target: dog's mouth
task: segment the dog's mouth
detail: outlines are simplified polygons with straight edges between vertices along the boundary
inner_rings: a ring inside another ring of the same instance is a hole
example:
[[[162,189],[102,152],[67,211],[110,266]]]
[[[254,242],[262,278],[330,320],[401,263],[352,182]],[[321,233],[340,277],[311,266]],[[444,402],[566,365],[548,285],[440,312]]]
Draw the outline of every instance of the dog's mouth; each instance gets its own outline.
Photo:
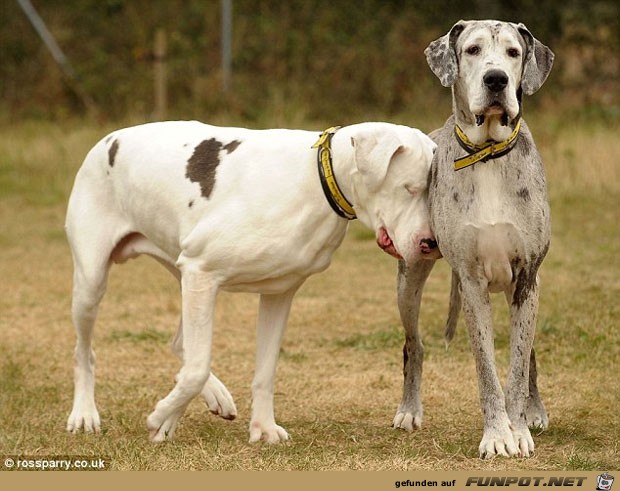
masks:
[[[378,231],[377,240],[377,245],[384,251],[390,255],[398,259],[402,259],[402,256],[398,252],[393,242],[386,229],[382,226]]]
[[[471,108],[477,126],[482,126],[488,119],[492,118],[498,122],[502,126],[508,126],[510,122],[517,117],[521,106],[517,103],[518,97],[514,100],[505,92],[503,93],[488,93],[485,98],[484,102],[480,106]]]
[[[504,106],[501,102],[497,101],[493,101],[487,108],[485,111],[485,114],[490,116],[491,115],[505,114],[506,110]]]
[[[476,125],[479,126],[483,125],[487,117],[500,116],[500,121],[503,126],[507,126],[509,121],[509,117],[508,112],[504,104],[498,100],[494,100],[488,105],[487,105],[483,112],[475,115]]]

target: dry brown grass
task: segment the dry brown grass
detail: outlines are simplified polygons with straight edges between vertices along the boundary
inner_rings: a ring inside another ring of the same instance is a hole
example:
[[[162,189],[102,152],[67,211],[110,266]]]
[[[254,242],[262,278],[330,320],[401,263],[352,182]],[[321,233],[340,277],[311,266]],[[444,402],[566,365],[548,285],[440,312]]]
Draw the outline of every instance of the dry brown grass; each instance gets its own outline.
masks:
[[[71,405],[73,332],[69,318],[71,263],[62,228],[65,200],[83,154],[106,130],[74,124],[61,129],[50,124],[25,124],[2,129],[0,177],[0,276],[2,283],[0,308],[0,454],[45,455],[94,455],[109,458],[113,469],[244,469],[297,470],[534,469],[611,469],[620,467],[618,402],[620,398],[619,267],[618,200],[620,196],[617,127],[534,129],[549,170],[554,230],[552,248],[542,270],[543,285],[537,339],[541,390],[551,418],[550,430],[534,437],[538,448],[533,458],[482,462],[476,456],[482,429],[474,367],[463,326],[447,352],[442,337],[450,275],[445,263],[438,264],[424,294],[422,322],[426,353],[423,393],[426,423],[413,435],[389,428],[400,397],[402,335],[395,300],[395,261],[380,252],[359,225],[355,223],[327,272],[309,279],[296,298],[280,359],[276,387],[276,416],[292,435],[292,443],[277,446],[248,445],[249,389],[253,371],[256,297],[242,294],[221,294],[218,304],[214,348],[214,369],[233,393],[240,413],[236,422],[223,421],[207,413],[199,401],[192,402],[173,442],[155,446],[148,441],[144,420],[158,399],[168,392],[179,364],[167,347],[180,315],[176,282],[154,262],[143,258],[113,269],[96,330],[98,365],[98,403],[103,422],[102,435],[67,435],[63,429]],[[508,358],[506,314],[501,298],[496,297],[496,350],[501,372],[505,373]]]

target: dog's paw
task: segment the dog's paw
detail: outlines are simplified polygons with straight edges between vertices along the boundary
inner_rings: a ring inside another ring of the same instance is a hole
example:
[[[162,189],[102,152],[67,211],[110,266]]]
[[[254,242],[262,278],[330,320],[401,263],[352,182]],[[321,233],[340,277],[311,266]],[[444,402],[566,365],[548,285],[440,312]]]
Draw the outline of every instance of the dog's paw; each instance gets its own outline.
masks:
[[[175,411],[169,414],[167,414],[160,410],[156,409],[147,417],[147,428],[149,432],[150,440],[155,443],[160,443],[173,438],[179,420],[184,411]]]
[[[84,432],[89,433],[99,433],[101,425],[100,421],[100,417],[94,403],[84,404],[78,406],[74,406],[67,422],[67,431],[76,434],[83,428]]]
[[[527,397],[526,420],[529,428],[536,431],[541,432],[548,429],[549,423],[549,419],[541,400]]]
[[[408,412],[399,410],[395,416],[392,424],[393,428],[398,429],[403,429],[409,432],[413,432],[415,430],[420,428],[422,423],[422,416],[421,412],[414,414],[412,412]]]
[[[513,431],[513,436],[516,443],[519,451],[518,456],[523,457],[529,457],[534,451],[534,441],[528,428],[525,424],[522,428],[518,428]]]
[[[491,459],[498,455],[506,457],[514,457],[520,455],[519,443],[515,440],[515,436],[510,428],[508,423],[501,428],[491,428],[485,429],[479,448],[480,459]]]
[[[275,423],[265,424],[258,422],[252,422],[250,425],[250,443],[255,443],[260,441],[264,441],[271,444],[285,442],[289,440],[289,436],[285,429]]]
[[[201,393],[210,412],[219,416],[227,420],[234,420],[237,415],[237,409],[231,394],[223,383],[212,373],[211,373]]]

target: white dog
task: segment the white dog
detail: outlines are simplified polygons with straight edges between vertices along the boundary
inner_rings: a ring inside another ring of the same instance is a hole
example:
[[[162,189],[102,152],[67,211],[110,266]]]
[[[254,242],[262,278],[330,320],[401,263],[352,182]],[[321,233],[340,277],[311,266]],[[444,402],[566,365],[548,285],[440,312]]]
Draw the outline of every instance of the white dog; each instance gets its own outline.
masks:
[[[68,420],[68,431],[99,431],[100,421],[94,398],[94,355],[91,345],[98,305],[104,295],[109,266],[143,254],[156,258],[180,280],[182,292],[182,322],[173,347],[183,362],[175,388],[156,405],[146,422],[153,441],[169,439],[189,402],[201,391],[212,411],[232,420],[236,415],[235,403],[224,385],[209,371],[214,304],[219,289],[260,293],[257,329],[256,371],[252,386],[253,399],[249,441],[287,441],[288,433],[275,422],[273,406],[274,377],[280,344],[294,294],[308,276],[327,269],[333,253],[343,239],[349,219],[356,217],[376,232],[378,245],[387,252],[408,261],[439,255],[428,224],[427,179],[435,144],[419,130],[385,123],[365,123],[325,131],[315,145],[319,132],[295,130],[256,130],[216,127],[196,122],[165,122],[138,126],[113,132],[90,150],[76,178],[68,206],[66,229],[74,260],[73,319],[77,335],[75,358],[75,389],[73,409]]]

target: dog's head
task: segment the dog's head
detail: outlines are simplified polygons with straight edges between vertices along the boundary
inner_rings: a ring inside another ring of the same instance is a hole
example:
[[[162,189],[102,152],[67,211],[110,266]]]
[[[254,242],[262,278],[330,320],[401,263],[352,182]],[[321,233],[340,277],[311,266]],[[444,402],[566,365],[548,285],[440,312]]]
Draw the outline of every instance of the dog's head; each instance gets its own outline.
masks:
[[[542,86],[552,67],[554,55],[550,49],[535,39],[524,25],[489,20],[485,21],[458,21],[447,34],[429,44],[425,52],[429,66],[445,87],[454,87],[462,100],[460,110],[469,112],[470,118],[484,121],[484,117],[497,116],[505,127],[509,121],[514,120],[520,112],[520,102],[521,92],[530,95],[534,93]]]
[[[350,139],[353,149],[355,168],[352,178],[355,207],[359,219],[375,231],[378,245],[387,253],[410,262],[422,257],[432,259],[439,258],[439,252],[429,224],[428,195],[428,178],[431,162],[436,145],[427,135],[414,128],[386,123],[366,123],[349,127],[352,131]]]

